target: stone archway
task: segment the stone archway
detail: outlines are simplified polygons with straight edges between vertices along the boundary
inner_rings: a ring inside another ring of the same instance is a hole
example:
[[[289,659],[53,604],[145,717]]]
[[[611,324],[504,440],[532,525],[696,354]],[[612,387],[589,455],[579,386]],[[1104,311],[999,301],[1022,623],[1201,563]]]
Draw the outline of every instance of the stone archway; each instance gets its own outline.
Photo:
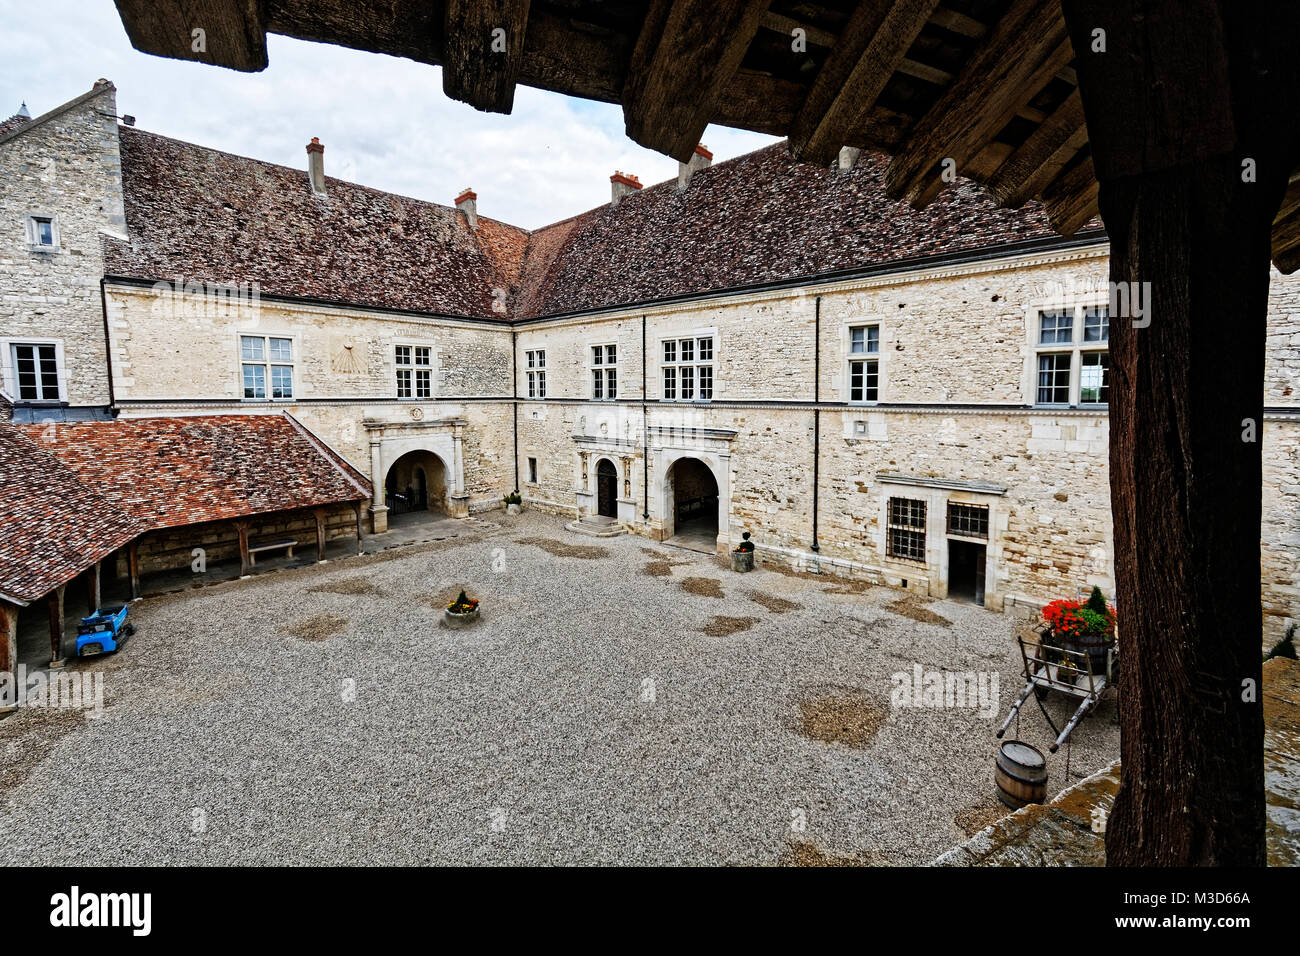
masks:
[[[384,481],[384,503],[391,516],[422,512],[429,512],[446,515],[449,511],[448,496],[447,466],[440,456],[428,450],[420,449],[404,453],[389,466]]]
[[[710,465],[699,457],[681,456],[669,465],[664,478],[664,522],[667,541],[698,550],[715,551],[720,527],[720,485]]]

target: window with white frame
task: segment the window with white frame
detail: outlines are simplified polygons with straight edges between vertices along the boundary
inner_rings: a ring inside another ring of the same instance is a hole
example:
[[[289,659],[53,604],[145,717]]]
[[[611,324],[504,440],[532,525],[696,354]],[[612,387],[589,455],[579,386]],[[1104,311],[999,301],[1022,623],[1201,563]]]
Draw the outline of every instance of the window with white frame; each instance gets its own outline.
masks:
[[[53,215],[30,214],[27,218],[27,239],[30,248],[37,251],[55,251],[59,244],[59,237],[57,221]]]
[[[1107,405],[1109,397],[1109,314],[1106,304],[1085,307],[1044,310],[1037,312],[1034,333],[1034,402],[1039,405],[1074,406]]]
[[[891,497],[888,502],[887,529],[887,556],[909,561],[925,562],[926,529],[926,501],[919,499]]]
[[[532,399],[544,399],[546,395],[546,352],[543,348],[525,351],[527,398]]]
[[[697,335],[666,340],[661,343],[662,367],[662,388],[661,397],[665,400],[690,401],[711,401],[714,393],[714,339],[712,335]]]
[[[617,399],[617,346],[612,344],[590,346],[591,359],[592,399],[609,401]]]
[[[856,403],[878,402],[879,388],[879,325],[867,325],[850,327],[848,364],[849,380],[849,401]]]
[[[395,345],[395,356],[397,398],[402,399],[428,399],[432,397],[432,348],[427,346]]]
[[[241,374],[244,398],[251,400],[281,400],[294,398],[294,360],[292,339],[287,337],[240,335]]]
[[[10,347],[15,397],[22,402],[57,402],[61,400],[58,346],[54,343],[14,343]]]

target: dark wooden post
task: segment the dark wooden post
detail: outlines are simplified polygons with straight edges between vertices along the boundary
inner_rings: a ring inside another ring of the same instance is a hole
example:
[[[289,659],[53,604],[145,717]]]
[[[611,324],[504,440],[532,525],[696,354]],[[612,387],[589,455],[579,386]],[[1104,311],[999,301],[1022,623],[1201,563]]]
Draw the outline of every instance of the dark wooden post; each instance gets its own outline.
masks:
[[[320,562],[325,560],[326,534],[326,516],[325,509],[316,507],[313,511],[315,522],[317,554],[317,560]]]
[[[138,599],[141,595],[139,564],[138,539],[128,544],[127,555],[131,594],[132,600]]]
[[[0,714],[16,708],[18,691],[17,682],[17,632],[19,607],[0,598],[0,683],[12,688],[12,694],[0,694]],[[4,679],[8,674],[8,682]]]
[[[87,571],[87,594],[88,614],[93,614],[99,609],[101,601],[101,562],[95,562]]]
[[[48,594],[47,601],[51,649],[50,668],[56,668],[63,667],[66,663],[63,646],[64,640],[64,604],[66,585],[60,585]]]
[[[248,533],[249,523],[245,520],[236,520],[234,524],[237,532],[241,566],[241,576],[247,576],[250,570],[249,537]]]
[[[1111,482],[1121,658],[1121,786],[1107,826],[1107,861],[1113,865],[1262,865],[1265,861],[1260,597],[1261,435],[1271,224],[1298,156],[1294,121],[1297,87],[1294,7],[1275,2],[1234,3],[1227,0],[1065,0],[1105,224],[1111,238],[1112,283],[1110,417]],[[1114,308],[1128,296],[1129,316]],[[1136,295],[1145,312],[1133,315]]]
[[[362,507],[362,503],[358,501],[353,503],[353,508],[355,516],[356,538],[357,553],[361,555],[363,548]]]

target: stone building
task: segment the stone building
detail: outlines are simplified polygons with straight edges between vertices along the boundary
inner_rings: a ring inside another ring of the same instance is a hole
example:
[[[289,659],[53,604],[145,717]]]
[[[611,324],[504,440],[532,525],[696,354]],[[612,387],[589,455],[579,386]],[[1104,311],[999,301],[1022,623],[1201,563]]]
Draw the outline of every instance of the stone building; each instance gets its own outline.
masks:
[[[587,534],[629,533],[723,550],[751,531],[761,559],[1002,607],[1039,604],[1095,584],[1114,593],[1108,474],[1108,245],[1097,222],[1066,240],[1052,233],[1040,206],[998,210],[971,182],[946,191],[922,212],[883,199],[879,158],[848,151],[830,168],[794,163],[780,144],[715,166],[703,146],[675,180],[648,187],[621,170],[611,177],[611,203],[531,233],[480,214],[472,189],[443,207],[329,178],[323,144],[309,142],[301,169],[276,166],[117,125],[104,145],[113,88],[106,84],[54,112],[0,134],[0,167],[24,186],[3,199],[7,238],[0,259],[4,337],[57,340],[57,373],[69,389],[59,405],[40,406],[5,382],[19,418],[73,414],[77,399],[118,417],[288,414],[370,480],[369,520],[379,534],[399,512],[429,510],[459,516],[496,508],[516,488],[528,504]],[[1262,586],[1266,644],[1300,613],[1300,279],[1274,274],[1267,355]],[[24,223],[41,210],[60,224],[60,241],[99,247],[65,278],[27,241]],[[87,279],[104,290],[97,313],[74,293]]]

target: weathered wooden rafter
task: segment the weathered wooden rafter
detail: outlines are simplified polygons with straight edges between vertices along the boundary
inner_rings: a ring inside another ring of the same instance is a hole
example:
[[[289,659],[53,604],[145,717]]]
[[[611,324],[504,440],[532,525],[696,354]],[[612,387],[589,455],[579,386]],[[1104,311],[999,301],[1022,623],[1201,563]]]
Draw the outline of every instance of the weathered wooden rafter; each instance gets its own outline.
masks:
[[[789,137],[794,153],[809,162],[829,163],[843,145],[882,149],[894,155],[887,176],[888,193],[923,207],[944,189],[943,159],[951,159],[957,173],[987,184],[998,201],[1014,208],[1034,199],[1046,200],[1053,225],[1068,231],[1088,224],[1078,218],[1096,210],[1096,180],[1086,181],[1091,166],[1076,159],[1090,143],[1059,0],[1015,0],[991,23],[935,0],[863,0],[846,13],[842,4],[769,4],[761,0],[186,0],[115,0],[132,44],[146,52],[250,71],[266,68],[266,32],[442,64],[447,94],[485,110],[509,111],[516,83],[624,106],[628,134],[638,142],[682,159],[688,157],[709,122]],[[1274,232],[1275,264],[1289,272],[1300,266],[1299,194],[1279,211]],[[490,35],[498,26],[505,31],[506,50],[492,52]],[[192,30],[205,30],[203,50],[196,49]]]

